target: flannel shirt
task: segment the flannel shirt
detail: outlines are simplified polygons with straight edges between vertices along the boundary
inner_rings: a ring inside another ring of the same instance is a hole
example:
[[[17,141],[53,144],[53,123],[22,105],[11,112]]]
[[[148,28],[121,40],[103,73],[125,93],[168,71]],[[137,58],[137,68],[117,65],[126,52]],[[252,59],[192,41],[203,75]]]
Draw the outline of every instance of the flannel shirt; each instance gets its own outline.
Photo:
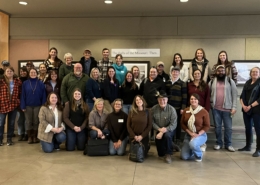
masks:
[[[21,94],[22,82],[17,78],[15,78],[13,79],[14,83],[13,92],[11,96],[8,91],[9,87],[9,84],[6,84],[5,80],[4,79],[0,79],[0,113],[7,113],[12,111],[20,105],[20,98]]]

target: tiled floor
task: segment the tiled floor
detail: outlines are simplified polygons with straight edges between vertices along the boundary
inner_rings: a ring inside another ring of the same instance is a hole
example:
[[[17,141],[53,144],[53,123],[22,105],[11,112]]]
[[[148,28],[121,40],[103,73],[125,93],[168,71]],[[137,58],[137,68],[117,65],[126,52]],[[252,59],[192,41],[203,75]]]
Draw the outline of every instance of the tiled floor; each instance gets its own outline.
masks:
[[[202,162],[186,161],[180,160],[178,152],[174,154],[172,164],[167,164],[161,159],[157,157],[155,145],[152,145],[149,156],[144,163],[136,163],[128,161],[127,156],[119,157],[120,156],[92,157],[84,156],[81,151],[68,152],[64,150],[54,152],[50,154],[46,154],[41,151],[39,143],[30,145],[25,142],[17,142],[15,137],[15,145],[11,146],[0,146],[0,185],[50,185],[48,184],[62,185],[68,184],[73,185],[89,184],[90,185],[144,185],[173,185],[194,185],[227,185],[253,185],[260,184],[260,158],[253,158],[251,155],[255,149],[255,146],[252,152],[237,152],[232,153],[222,149],[218,151],[213,150],[214,141],[209,141],[207,151],[206,151]],[[233,143],[235,149],[242,147],[245,143],[240,140],[235,140]]]

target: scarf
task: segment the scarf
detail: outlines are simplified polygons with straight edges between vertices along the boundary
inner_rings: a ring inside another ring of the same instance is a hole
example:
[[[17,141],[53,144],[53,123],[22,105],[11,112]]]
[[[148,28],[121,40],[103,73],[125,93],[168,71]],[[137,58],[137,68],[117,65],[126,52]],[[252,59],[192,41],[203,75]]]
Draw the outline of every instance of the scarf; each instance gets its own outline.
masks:
[[[191,115],[188,121],[188,129],[193,132],[195,133],[196,132],[196,128],[194,124],[195,122],[195,116],[193,116],[199,112],[199,111],[203,109],[203,107],[199,105],[198,106],[194,111],[190,105],[190,109]]]

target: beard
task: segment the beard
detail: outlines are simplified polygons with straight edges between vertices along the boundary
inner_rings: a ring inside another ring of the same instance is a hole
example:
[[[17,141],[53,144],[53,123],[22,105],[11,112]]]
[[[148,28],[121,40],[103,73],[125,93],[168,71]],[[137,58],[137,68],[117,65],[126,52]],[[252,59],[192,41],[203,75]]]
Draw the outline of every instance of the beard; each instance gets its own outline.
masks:
[[[223,75],[221,76],[217,75],[217,80],[220,81],[224,81],[226,76],[227,75]]]

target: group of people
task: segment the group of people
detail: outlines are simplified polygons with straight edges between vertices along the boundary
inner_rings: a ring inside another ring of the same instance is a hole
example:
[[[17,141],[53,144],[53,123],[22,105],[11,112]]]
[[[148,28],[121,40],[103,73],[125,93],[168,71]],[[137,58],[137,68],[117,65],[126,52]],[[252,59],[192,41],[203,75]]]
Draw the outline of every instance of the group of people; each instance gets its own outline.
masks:
[[[3,72],[0,76],[0,146],[3,146],[3,138],[5,119],[8,114],[7,146],[13,144],[12,138],[14,130],[14,125],[17,112],[19,113],[18,128],[19,141],[28,140],[29,144],[40,142],[43,151],[48,153],[60,149],[60,144],[66,140],[66,150],[71,151],[76,149],[83,150],[88,139],[110,139],[109,150],[111,155],[124,155],[128,141],[142,142],[145,148],[145,156],[148,152],[150,147],[150,139],[155,140],[158,155],[164,158],[167,163],[171,163],[173,151],[180,151],[181,137],[181,130],[185,131],[181,152],[182,160],[194,159],[201,162],[206,147],[207,135],[206,133],[210,127],[209,112],[211,108],[215,127],[216,143],[213,149],[218,150],[223,147],[232,153],[236,150],[232,147],[232,118],[237,110],[237,71],[235,65],[229,61],[226,51],[219,52],[217,63],[212,67],[212,75],[209,71],[209,63],[202,48],[197,49],[194,58],[188,67],[184,65],[181,54],[175,53],[169,75],[164,70],[164,63],[160,60],[155,67],[150,68],[148,77],[141,80],[139,66],[133,66],[129,72],[122,62],[123,57],[120,53],[115,56],[115,64],[109,57],[109,49],[105,47],[102,51],[103,58],[97,62],[91,55],[91,51],[87,49],[83,52],[83,56],[77,64],[72,65],[73,57],[69,52],[64,55],[65,64],[58,57],[58,52],[56,48],[50,48],[48,58],[39,67],[39,75],[32,62],[28,62],[26,66],[21,68],[19,78],[14,72],[8,61],[2,61]],[[238,151],[251,151],[252,126],[254,125],[257,137],[257,147],[253,157],[260,157],[260,92],[259,67],[254,67],[250,72],[250,78],[244,86],[240,99],[246,131],[246,146]],[[224,126],[224,143],[222,139],[222,122]]]

